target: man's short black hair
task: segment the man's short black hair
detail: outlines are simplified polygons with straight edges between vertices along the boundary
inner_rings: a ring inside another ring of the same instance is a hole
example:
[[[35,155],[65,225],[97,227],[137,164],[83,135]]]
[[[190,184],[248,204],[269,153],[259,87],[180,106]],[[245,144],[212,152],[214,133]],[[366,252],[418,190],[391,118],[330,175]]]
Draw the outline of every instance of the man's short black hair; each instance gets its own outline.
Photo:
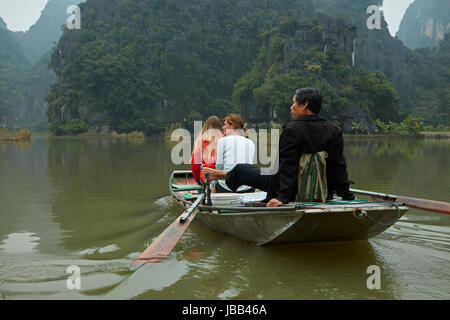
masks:
[[[302,89],[298,89],[295,93],[295,99],[299,105],[304,104],[302,103],[308,102],[308,104],[307,108],[311,111],[316,114],[319,114],[321,109],[323,98],[321,94],[317,89],[313,88],[300,88]]]

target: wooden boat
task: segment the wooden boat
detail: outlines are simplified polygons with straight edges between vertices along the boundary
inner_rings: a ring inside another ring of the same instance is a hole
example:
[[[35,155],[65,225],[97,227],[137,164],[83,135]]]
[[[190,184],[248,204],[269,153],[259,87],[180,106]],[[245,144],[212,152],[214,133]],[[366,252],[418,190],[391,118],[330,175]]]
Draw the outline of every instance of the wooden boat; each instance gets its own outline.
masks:
[[[242,195],[242,203],[226,206],[216,206],[198,205],[195,220],[220,233],[232,236],[238,239],[254,243],[258,245],[293,243],[337,241],[360,240],[368,239],[377,235],[389,228],[403,216],[409,207],[384,201],[369,201],[365,200],[349,201],[341,201],[337,200],[326,204],[308,203],[294,203],[276,208],[267,208],[258,202],[246,201],[246,198],[253,198],[259,194]],[[203,191],[203,187],[196,183],[190,171],[174,171],[169,181],[169,187],[175,200],[185,207],[189,207]]]

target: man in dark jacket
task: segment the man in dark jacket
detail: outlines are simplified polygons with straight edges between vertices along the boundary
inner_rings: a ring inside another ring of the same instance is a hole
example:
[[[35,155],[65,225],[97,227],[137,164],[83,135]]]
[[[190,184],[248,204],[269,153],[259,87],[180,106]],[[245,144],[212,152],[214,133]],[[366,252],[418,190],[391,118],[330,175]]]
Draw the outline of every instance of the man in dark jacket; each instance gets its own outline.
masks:
[[[302,155],[324,151],[328,152],[327,167],[328,198],[331,199],[335,191],[344,200],[352,200],[356,198],[349,191],[349,186],[346,161],[343,155],[343,137],[341,129],[336,125],[322,118],[318,115],[320,111],[323,99],[319,91],[313,88],[304,88],[296,91],[291,108],[292,121],[286,124],[280,137],[279,150],[279,169],[277,173],[272,175],[261,175],[261,169],[255,166],[238,164],[233,170],[227,172],[209,169],[203,169],[214,179],[224,179],[233,192],[241,185],[248,185],[267,192],[268,207],[276,207],[296,200],[298,182],[299,161]]]

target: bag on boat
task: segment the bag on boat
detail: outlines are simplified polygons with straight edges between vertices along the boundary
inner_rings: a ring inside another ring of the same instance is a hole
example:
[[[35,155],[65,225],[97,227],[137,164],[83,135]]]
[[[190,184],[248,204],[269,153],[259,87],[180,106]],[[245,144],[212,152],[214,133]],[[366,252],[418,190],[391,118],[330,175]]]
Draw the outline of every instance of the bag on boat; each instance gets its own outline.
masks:
[[[326,161],[328,154],[324,151],[311,154],[303,154],[300,160],[300,165],[298,179],[298,191],[296,201],[301,202],[326,202],[328,192],[326,172]]]

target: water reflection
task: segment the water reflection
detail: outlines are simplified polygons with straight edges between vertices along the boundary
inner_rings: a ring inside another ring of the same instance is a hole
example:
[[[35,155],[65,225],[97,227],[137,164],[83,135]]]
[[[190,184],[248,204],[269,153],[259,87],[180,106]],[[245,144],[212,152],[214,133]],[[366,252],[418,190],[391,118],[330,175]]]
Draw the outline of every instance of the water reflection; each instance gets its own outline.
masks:
[[[42,298],[75,299],[353,299],[448,298],[450,216],[411,209],[394,227],[369,241],[303,245],[259,247],[216,233],[194,221],[171,255],[161,263],[134,273],[128,270],[131,261],[183,211],[169,196],[167,182],[172,169],[181,169],[170,162],[171,145],[161,141],[141,140],[138,144],[130,140],[108,139],[72,139],[36,138],[26,149],[16,145],[0,145],[0,295],[7,299]],[[347,139],[345,149],[350,178],[362,189],[440,200],[450,202],[450,165],[450,140],[393,140]],[[82,272],[82,290],[70,292],[66,287],[68,265],[78,265]],[[367,290],[367,269],[371,265],[378,265],[382,271],[382,291]]]
[[[57,223],[52,221],[51,210],[51,204],[55,189],[48,177],[48,165],[47,158],[48,140],[36,138],[25,148],[19,144],[6,144],[0,145],[0,188],[0,239],[5,239],[12,233],[22,234],[26,231],[34,233],[39,239],[39,252],[63,253],[63,249],[59,246],[61,231]]]
[[[126,279],[108,292],[103,298],[107,300],[141,299],[150,292],[156,292],[164,290],[166,288],[170,288],[188,273],[188,262],[169,258],[162,262],[149,265],[145,265],[132,274],[125,278]]]
[[[363,156],[367,159],[367,156],[378,158],[382,158],[392,156],[400,156],[407,159],[413,159],[420,156],[420,150],[421,140],[404,138],[388,138],[372,140],[353,138],[346,139],[346,143],[350,148],[349,153],[353,156]]]
[[[53,202],[52,210],[54,217],[66,231],[63,243],[66,248],[88,254],[94,259],[98,258],[106,259],[125,255],[129,253],[130,242],[142,249],[143,242],[137,246],[135,240],[138,236],[143,238],[148,231],[148,226],[157,227],[155,223],[165,212],[159,210],[151,199],[167,195],[166,181],[167,161],[166,148],[164,144],[159,142],[154,143],[136,144],[129,140],[97,139],[93,140],[79,139],[56,139],[51,142],[48,151],[49,162],[48,166],[51,179],[58,189],[58,194]],[[92,243],[102,248],[114,245],[118,250],[113,251],[105,250],[91,251]],[[86,243],[91,245],[86,249]]]
[[[444,178],[450,176],[450,167],[447,162],[450,157],[450,139],[442,140],[412,140],[408,139],[358,140],[349,139],[346,143],[344,152],[347,160],[349,175],[350,179],[356,181],[356,187],[362,189],[371,188],[375,191],[426,198],[445,201],[450,201],[450,179]]]
[[[7,239],[4,240],[2,245],[0,245],[0,249],[7,251],[5,252],[22,253],[28,253],[33,252],[38,245],[40,238],[34,233],[23,232],[25,233],[13,233],[9,235]]]

